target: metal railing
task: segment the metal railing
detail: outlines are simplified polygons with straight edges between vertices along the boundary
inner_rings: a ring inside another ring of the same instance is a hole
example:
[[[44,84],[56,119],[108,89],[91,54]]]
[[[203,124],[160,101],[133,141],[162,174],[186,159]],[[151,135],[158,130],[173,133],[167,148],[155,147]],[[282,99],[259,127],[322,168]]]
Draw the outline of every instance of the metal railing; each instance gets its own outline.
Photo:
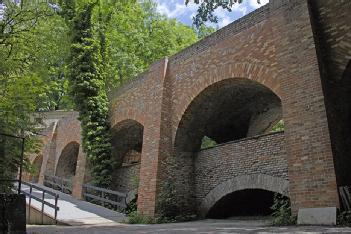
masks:
[[[348,186],[343,186],[339,187],[339,193],[341,198],[341,202],[343,207],[346,211],[351,211],[351,188]]]
[[[46,175],[44,175],[44,185],[53,189],[58,190],[64,193],[71,194],[72,192],[72,182],[70,179],[66,179],[61,177]]]
[[[25,194],[29,199],[28,209],[28,220],[30,220],[30,215],[31,203],[32,199],[33,199],[41,203],[41,219],[42,225],[44,222],[44,207],[45,205],[53,209],[54,209],[54,219],[57,225],[57,213],[59,210],[58,203],[59,195],[55,193],[37,186],[30,183],[29,183],[22,181],[22,184],[28,186],[29,188],[29,192],[23,190],[23,188],[21,189],[21,193]],[[45,196],[46,194],[51,196],[54,197],[54,204],[48,203],[50,202],[45,201]],[[41,196],[40,197],[33,195],[33,189],[42,192]]]
[[[107,208],[114,208],[117,210],[122,211],[127,207],[126,200],[127,194],[116,191],[106,189],[97,187],[89,184],[84,184],[83,187],[83,197],[84,197],[86,201],[96,204],[99,204]]]

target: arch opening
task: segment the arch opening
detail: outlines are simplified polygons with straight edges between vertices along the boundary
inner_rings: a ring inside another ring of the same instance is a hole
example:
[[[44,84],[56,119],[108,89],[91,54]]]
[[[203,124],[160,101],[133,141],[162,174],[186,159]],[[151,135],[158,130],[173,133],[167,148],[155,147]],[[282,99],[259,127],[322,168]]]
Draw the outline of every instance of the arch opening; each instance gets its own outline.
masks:
[[[132,190],[137,188],[138,184],[138,180],[140,167],[141,156],[143,141],[143,133],[144,129],[143,125],[138,122],[134,120],[129,119],[121,122],[112,128],[112,155],[118,163],[115,168],[112,175],[113,181],[111,184],[111,189],[124,192],[128,192]]]
[[[209,86],[194,98],[185,111],[179,123],[174,142],[174,152],[173,157],[176,163],[170,170],[175,170],[171,175],[177,174],[177,178],[170,178],[176,186],[177,195],[180,201],[184,201],[180,205],[193,212],[197,212],[199,205],[198,203],[199,199],[195,196],[197,190],[196,183],[198,180],[195,173],[196,163],[199,159],[194,160],[200,150],[209,147],[253,136],[260,135],[274,131],[275,127],[282,119],[282,106],[280,98],[269,88],[255,81],[243,78],[234,78],[220,81]]]
[[[275,125],[282,119],[282,107],[280,98],[270,89],[260,83],[247,79],[239,78],[229,79],[218,82],[210,86],[204,90],[193,100],[184,113],[178,127],[175,142],[175,147],[178,152],[196,152],[201,149],[204,140],[210,139],[211,145],[224,143],[248,137],[262,134],[270,132]]]
[[[244,189],[228,194],[223,197],[212,206],[206,216],[208,218],[215,218],[219,219],[232,217],[237,216],[267,216],[271,214],[272,210],[271,208],[274,202],[274,194],[276,193],[267,190],[259,189]]]
[[[56,176],[68,179],[72,179],[72,177],[74,177],[76,172],[76,168],[79,151],[79,144],[76,142],[72,142],[68,144],[67,144],[64,149],[63,149],[58,161],[55,174]]]

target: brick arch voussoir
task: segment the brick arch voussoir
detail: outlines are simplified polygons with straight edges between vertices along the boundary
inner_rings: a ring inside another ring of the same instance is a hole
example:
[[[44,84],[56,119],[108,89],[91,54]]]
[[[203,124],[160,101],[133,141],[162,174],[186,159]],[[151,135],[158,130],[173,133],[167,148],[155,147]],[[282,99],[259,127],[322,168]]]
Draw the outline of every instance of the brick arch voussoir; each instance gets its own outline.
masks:
[[[255,81],[259,83],[273,91],[281,100],[282,96],[279,79],[278,81],[276,72],[266,66],[258,64],[246,63],[229,63],[215,68],[203,74],[201,79],[198,79],[197,84],[192,87],[194,87],[191,93],[187,95],[185,99],[182,102],[183,104],[180,109],[176,114],[177,118],[176,129],[176,133],[179,126],[182,117],[189,106],[196,97],[203,91],[210,86],[216,83],[224,80],[231,79],[243,78]]]
[[[111,117],[111,129],[117,126],[126,120],[133,120],[139,123],[144,126],[147,118],[145,114],[137,110],[133,109],[126,109],[128,110],[121,111],[117,113],[113,113]]]
[[[289,197],[289,181],[285,179],[268,175],[262,174],[252,174],[250,175],[246,175],[238,176],[223,182],[218,185],[208,193],[201,203],[199,209],[199,214],[201,217],[205,217],[211,208],[223,197],[231,193],[242,190],[247,189],[260,189],[269,191],[281,194],[285,196]]]

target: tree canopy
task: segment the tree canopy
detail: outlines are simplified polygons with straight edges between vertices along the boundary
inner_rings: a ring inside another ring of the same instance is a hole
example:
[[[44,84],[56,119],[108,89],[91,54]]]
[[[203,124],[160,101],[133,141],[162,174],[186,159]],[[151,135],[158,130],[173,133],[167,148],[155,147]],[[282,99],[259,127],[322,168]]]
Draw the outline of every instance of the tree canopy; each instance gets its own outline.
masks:
[[[204,27],[201,34],[197,35],[194,29],[159,14],[156,10],[157,4],[151,0],[137,1],[116,0],[112,1],[103,0],[97,1],[86,0],[78,1],[62,0],[37,2],[4,0],[0,4],[3,10],[0,14],[0,132],[28,137],[26,148],[28,152],[37,150],[38,146],[33,137],[38,132],[36,118],[33,118],[34,113],[56,110],[76,110],[80,112],[83,131],[84,151],[92,156],[89,160],[97,166],[91,170],[94,176],[99,177],[106,170],[111,170],[109,132],[109,125],[107,115],[108,104],[107,93],[148,68],[150,64],[165,56],[169,56],[190,45],[211,31]],[[102,185],[107,187],[108,179]]]
[[[214,13],[214,11],[218,8],[222,8],[226,10],[231,11],[232,6],[236,3],[240,4],[245,0],[208,0],[204,1],[198,0],[186,0],[185,3],[187,6],[189,2],[194,2],[195,4],[199,4],[199,9],[198,7],[197,13],[193,18],[193,23],[196,28],[199,29],[204,26],[206,22],[218,23],[218,18]],[[260,0],[257,0],[258,3],[260,3]]]

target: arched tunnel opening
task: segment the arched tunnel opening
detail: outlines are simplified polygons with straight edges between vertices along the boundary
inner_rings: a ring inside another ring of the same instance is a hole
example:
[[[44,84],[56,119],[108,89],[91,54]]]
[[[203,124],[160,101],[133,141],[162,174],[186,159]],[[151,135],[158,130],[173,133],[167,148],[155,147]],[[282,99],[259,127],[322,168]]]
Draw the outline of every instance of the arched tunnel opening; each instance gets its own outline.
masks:
[[[63,149],[58,161],[55,174],[56,176],[65,178],[70,179],[75,176],[76,170],[77,161],[79,152],[79,144],[76,142],[72,142],[68,144],[67,144],[64,149]]]
[[[245,189],[228,194],[223,197],[218,201],[215,204],[208,212],[206,217],[209,218],[221,219],[226,218],[237,216],[267,216],[273,213],[271,208],[274,202],[274,197],[275,193],[270,191],[259,189]]]
[[[142,147],[143,143],[143,134],[144,128],[142,124],[134,120],[129,119],[121,122],[112,128],[112,157],[117,161],[117,165],[116,165],[112,175],[113,180],[110,186],[111,189],[123,192],[128,192],[136,187],[138,182],[139,169],[138,167],[132,168],[131,166],[138,164],[141,160]]]

